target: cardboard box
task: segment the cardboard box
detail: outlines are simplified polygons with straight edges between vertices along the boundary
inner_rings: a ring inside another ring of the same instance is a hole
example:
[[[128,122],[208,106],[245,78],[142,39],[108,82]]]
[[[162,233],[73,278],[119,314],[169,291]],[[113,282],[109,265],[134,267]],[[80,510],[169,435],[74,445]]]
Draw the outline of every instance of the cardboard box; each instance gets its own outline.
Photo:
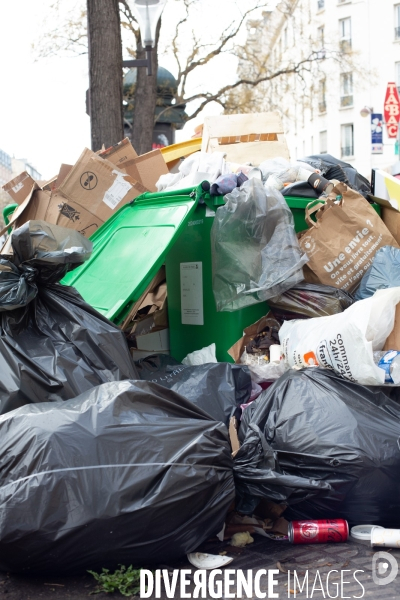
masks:
[[[165,328],[158,331],[153,331],[149,333],[144,335],[140,335],[136,337],[137,349],[140,350],[150,351],[153,353],[164,352],[169,350],[169,328]]]
[[[267,113],[237,114],[205,117],[202,140],[202,150],[206,152],[225,152],[227,161],[239,163],[246,163],[250,161],[252,165],[258,165],[265,160],[277,157],[290,158],[280,115],[278,112],[265,112]]]
[[[21,205],[31,193],[33,189],[38,189],[39,187],[38,183],[26,172],[23,172],[3,186],[2,185],[3,190],[7,192],[15,202]]]
[[[127,137],[118,144],[100,153],[101,157],[108,160],[123,170],[134,179],[139,182],[150,191],[157,191],[156,184],[160,176],[169,172],[168,168],[162,155],[161,151],[157,149],[145,154],[138,156]]]
[[[65,164],[61,164],[61,166],[58,175],[55,180],[54,183],[54,187],[53,185],[52,191],[58,188],[62,184],[66,177],[70,172],[73,168],[73,165]]]
[[[17,228],[30,220],[45,220],[45,216],[50,202],[50,192],[44,190],[38,189],[34,186],[25,201],[15,210],[9,223],[0,232],[0,236],[4,234],[10,227]],[[11,254],[9,239],[1,250],[1,254]]]
[[[120,207],[148,190],[141,184],[125,173],[119,170],[107,160],[101,158],[90,150],[85,149],[77,162],[64,178],[61,184],[52,194],[45,220],[58,225],[75,229],[84,235],[88,237],[110,217]]]
[[[130,161],[138,157],[136,152],[130,142],[128,138],[124,138],[123,140],[107,149],[103,150],[99,153],[100,156],[108,160],[121,169],[125,163]]]

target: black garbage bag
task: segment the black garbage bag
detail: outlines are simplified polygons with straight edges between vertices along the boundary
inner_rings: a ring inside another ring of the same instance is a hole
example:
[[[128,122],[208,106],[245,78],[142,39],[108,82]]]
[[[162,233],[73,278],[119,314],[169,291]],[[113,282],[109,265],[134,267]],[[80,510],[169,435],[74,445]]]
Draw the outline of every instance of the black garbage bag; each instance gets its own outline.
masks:
[[[333,315],[342,312],[354,302],[353,297],[348,293],[343,290],[322,284],[318,284],[308,283],[304,281],[294,286],[279,296],[269,299],[268,303],[273,312],[275,317],[286,320],[304,318],[312,318]]]
[[[290,184],[284,187],[281,192],[284,197],[290,196],[288,197],[304,198],[313,199],[317,199],[322,195],[314,189],[307,181],[298,181]]]
[[[324,177],[329,180],[335,179],[344,182],[351,188],[357,191],[365,197],[369,194],[371,194],[371,186],[367,179],[363,176],[350,164],[340,160],[328,154],[316,154],[298,160],[304,162],[310,165],[315,169],[319,169]]]
[[[197,548],[200,543],[221,530],[234,494],[231,452],[226,428],[179,395],[158,385],[139,381],[108,382],[62,404],[42,403],[23,407],[0,417],[0,569],[31,574],[82,571],[88,569],[115,568],[120,564],[140,566],[174,560]]]
[[[0,258],[0,414],[32,402],[68,400],[87,390],[104,382],[131,378],[136,379],[136,371],[122,332],[85,302],[74,288],[62,286],[57,282],[70,270],[81,264],[90,256],[92,244],[76,231],[49,224],[43,221],[30,221],[12,233],[13,256],[8,260]]]
[[[379,289],[385,289],[400,286],[400,249],[390,246],[382,246],[376,253],[372,264],[365,273],[361,281],[360,285],[355,294],[355,300],[361,300],[370,297]]]
[[[400,527],[400,452],[399,448],[400,426],[400,403],[389,398],[383,387],[366,387],[346,380],[326,369],[314,368],[287,372],[244,411],[240,434],[242,445],[235,459],[234,470],[239,493],[243,498],[262,497],[288,503],[287,518],[311,519],[344,518],[353,524],[368,523],[392,527]]]
[[[138,363],[138,370],[141,378],[163,386],[170,389],[183,396],[206,412],[214,419],[222,422],[228,426],[230,418],[236,413],[240,416],[240,405],[248,402],[250,398],[252,387],[250,371],[247,366],[228,363],[209,363],[201,365],[191,366],[184,365],[168,366],[156,373],[142,366],[144,361],[141,361],[142,369]]]
[[[138,379],[151,381],[156,378],[169,367],[174,367],[182,364],[171,356],[164,354],[153,354],[142,359],[135,361],[136,370],[138,374]]]

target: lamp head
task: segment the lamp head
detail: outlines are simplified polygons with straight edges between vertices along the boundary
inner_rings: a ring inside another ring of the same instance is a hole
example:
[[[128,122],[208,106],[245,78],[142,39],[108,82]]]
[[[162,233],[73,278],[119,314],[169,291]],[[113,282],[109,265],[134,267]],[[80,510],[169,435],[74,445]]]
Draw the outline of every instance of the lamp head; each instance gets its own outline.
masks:
[[[131,7],[134,15],[138,22],[140,29],[143,48],[147,46],[154,48],[155,44],[156,31],[157,25],[165,6],[167,0],[133,0]]]
[[[362,117],[366,117],[374,112],[372,107],[365,106],[360,110],[360,114]]]

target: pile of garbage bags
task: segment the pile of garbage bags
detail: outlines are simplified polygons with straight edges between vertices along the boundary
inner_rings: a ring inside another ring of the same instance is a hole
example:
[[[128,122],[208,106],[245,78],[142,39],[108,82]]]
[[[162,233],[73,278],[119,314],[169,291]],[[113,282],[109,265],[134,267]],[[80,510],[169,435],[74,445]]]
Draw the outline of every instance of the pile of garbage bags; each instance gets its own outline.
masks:
[[[39,221],[29,221],[12,234],[12,257],[0,259],[0,415],[31,402],[52,402],[74,398],[79,394],[105,382],[137,378],[136,370],[132,362],[124,335],[119,329],[85,302],[74,288],[62,286],[58,283],[65,274],[89,258],[93,244],[76,231]]]
[[[216,362],[213,344],[188,355],[183,364],[163,354],[133,362],[124,332],[86,304],[76,290],[59,283],[66,273],[89,259],[93,245],[77,232],[41,221],[29,221],[12,233],[10,255],[0,257],[0,457],[0,569],[35,574],[110,568],[127,563],[142,566],[178,559],[221,531],[232,501],[243,515],[253,515],[262,499],[289,506],[284,515],[293,519],[344,518],[352,524],[366,523],[400,527],[400,450],[400,397],[389,362],[382,364],[400,317],[400,247],[364,197],[370,192],[369,183],[350,166],[328,155],[308,157],[293,164],[283,159],[266,160],[258,166],[228,164],[222,153],[200,153],[182,162],[179,172],[161,175],[158,189],[173,190],[207,176],[211,195],[226,193],[223,205],[216,210],[211,231],[212,287],[217,311],[230,312],[265,302],[265,314],[255,323],[249,323],[240,339],[228,351],[236,364]],[[283,195],[296,194],[304,184],[310,194],[312,180],[326,195],[305,210],[308,230],[296,235],[293,216]],[[391,349],[400,363],[397,340]],[[336,224],[332,243],[329,223]],[[330,178],[343,182],[335,187]]]
[[[397,387],[393,400],[388,388],[376,387],[369,388],[346,380],[327,369],[314,368],[298,371],[290,370],[245,410],[240,430],[241,446],[235,458],[234,469],[237,490],[241,500],[240,509],[252,512],[262,498],[290,504],[285,516],[296,519],[314,519],[345,518],[352,524],[368,523],[400,528],[399,500],[400,496],[400,455],[398,443],[400,432],[400,396]]]
[[[2,458],[0,473],[0,569],[32,574],[81,571],[88,568],[116,567],[128,561],[135,565],[162,562],[179,558],[222,529],[228,509],[235,496],[231,452],[226,428],[179,394],[153,383],[138,381],[107,382],[85,392],[75,399],[64,402],[30,404],[0,417],[0,454]]]
[[[233,365],[229,363],[214,363],[195,366],[187,366],[179,363],[175,366],[169,365],[157,372],[144,368],[143,363],[148,364],[152,362],[152,358],[138,362],[138,368],[141,378],[172,390],[180,394],[203,410],[214,419],[223,423],[228,427],[231,416],[240,416],[240,405],[248,403],[252,390],[252,381],[248,367],[239,365]]]

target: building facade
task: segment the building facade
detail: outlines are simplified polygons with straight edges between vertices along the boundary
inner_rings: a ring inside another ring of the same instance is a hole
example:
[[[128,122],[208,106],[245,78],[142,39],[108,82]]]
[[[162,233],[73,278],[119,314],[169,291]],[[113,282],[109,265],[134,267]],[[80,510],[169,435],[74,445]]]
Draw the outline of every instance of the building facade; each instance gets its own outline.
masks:
[[[312,57],[309,67],[300,75],[283,75],[260,87],[258,91],[260,108],[282,110],[286,136],[292,160],[312,154],[329,153],[350,163],[369,179],[372,167],[388,169],[398,161],[398,144],[396,138],[389,137],[387,127],[376,115],[383,114],[386,91],[389,82],[394,82],[400,91],[400,0],[286,0],[260,21],[248,23],[248,45],[259,52],[270,65],[271,73]],[[382,145],[378,143],[381,125],[383,129]],[[372,145],[372,129],[376,137]],[[245,67],[240,63],[239,72]]]

